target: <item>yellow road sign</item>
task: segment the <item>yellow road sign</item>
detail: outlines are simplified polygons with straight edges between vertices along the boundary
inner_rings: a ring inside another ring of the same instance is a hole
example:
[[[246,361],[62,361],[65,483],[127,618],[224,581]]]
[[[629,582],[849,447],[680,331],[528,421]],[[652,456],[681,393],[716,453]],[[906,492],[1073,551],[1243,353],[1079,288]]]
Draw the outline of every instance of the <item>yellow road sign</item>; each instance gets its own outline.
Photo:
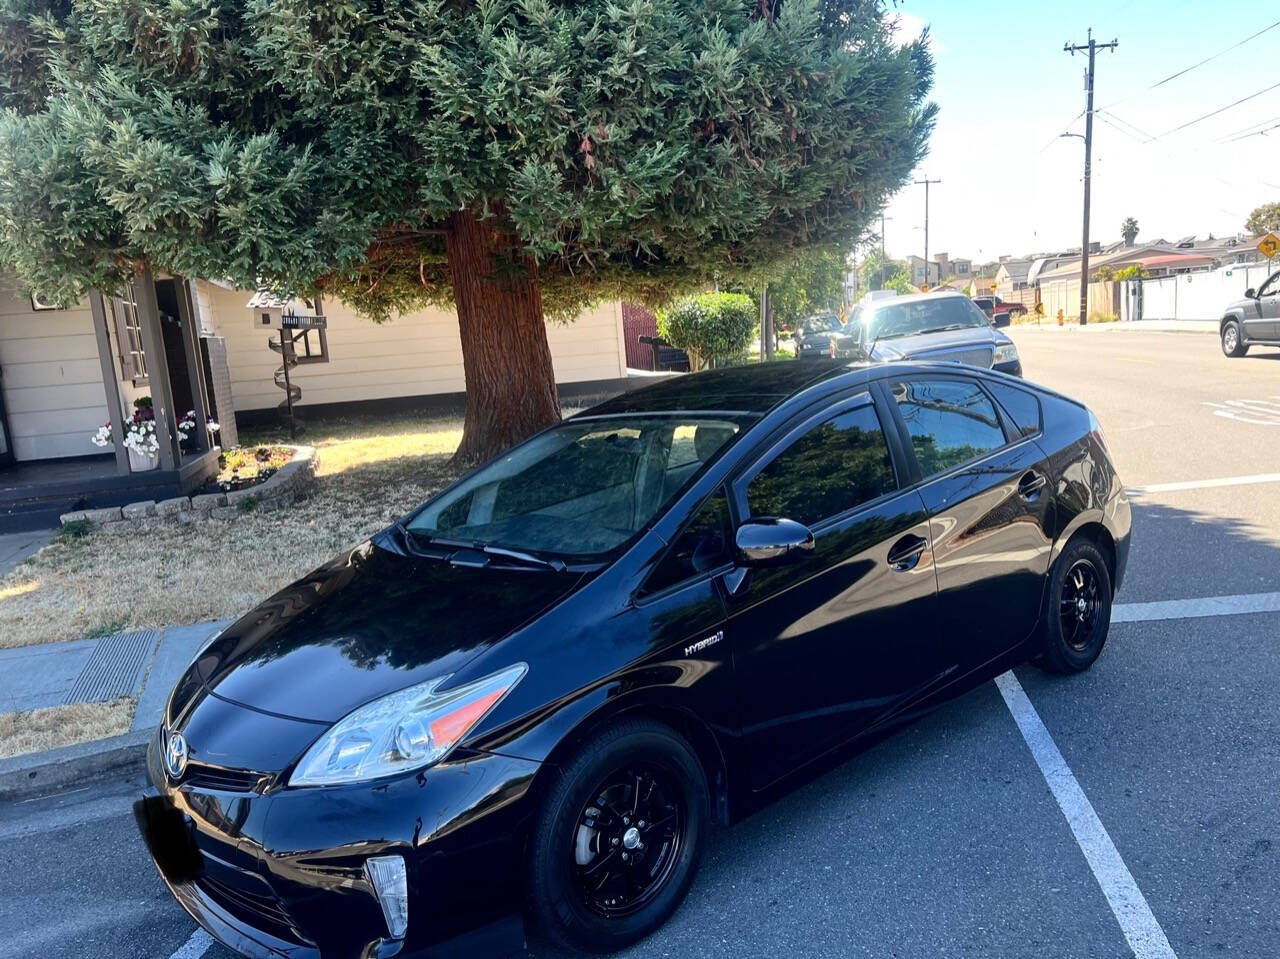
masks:
[[[1258,242],[1257,249],[1269,259],[1273,258],[1280,250],[1280,238],[1274,233],[1269,233]]]

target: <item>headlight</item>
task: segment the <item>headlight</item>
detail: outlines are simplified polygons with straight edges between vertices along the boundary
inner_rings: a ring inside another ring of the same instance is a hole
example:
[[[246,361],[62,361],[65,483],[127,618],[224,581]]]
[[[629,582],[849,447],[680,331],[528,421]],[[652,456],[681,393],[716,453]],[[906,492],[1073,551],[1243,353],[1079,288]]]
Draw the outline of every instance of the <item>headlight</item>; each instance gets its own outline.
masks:
[[[291,787],[329,785],[373,779],[418,769],[440,761],[522,678],[528,669],[522,662],[471,684],[441,693],[435,692],[449,677],[441,677],[404,689],[358,708],[330,728],[304,755],[288,782]]]
[[[1010,342],[1010,344],[997,346],[994,351],[993,364],[1001,364],[1014,361],[1018,359],[1018,354],[1016,346]]]

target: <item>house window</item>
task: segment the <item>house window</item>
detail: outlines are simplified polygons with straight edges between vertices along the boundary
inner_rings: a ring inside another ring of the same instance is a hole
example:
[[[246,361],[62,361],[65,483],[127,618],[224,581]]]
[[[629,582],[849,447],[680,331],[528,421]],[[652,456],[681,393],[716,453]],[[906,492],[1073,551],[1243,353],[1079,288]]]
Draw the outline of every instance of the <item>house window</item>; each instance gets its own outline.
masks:
[[[132,298],[122,297],[112,297],[109,301],[116,333],[122,379],[131,382],[136,386],[148,384],[148,373],[140,319],[136,302]]]

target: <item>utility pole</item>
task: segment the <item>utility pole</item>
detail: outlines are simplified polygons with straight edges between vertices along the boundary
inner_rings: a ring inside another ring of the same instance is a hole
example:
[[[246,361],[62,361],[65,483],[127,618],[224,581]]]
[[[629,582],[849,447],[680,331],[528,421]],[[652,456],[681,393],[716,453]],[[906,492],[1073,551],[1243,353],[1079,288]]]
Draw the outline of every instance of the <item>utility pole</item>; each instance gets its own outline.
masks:
[[[1090,214],[1091,194],[1091,164],[1094,98],[1095,62],[1096,50],[1114,50],[1118,45],[1118,39],[1105,44],[1094,41],[1091,27],[1088,32],[1088,43],[1083,45],[1064,44],[1064,51],[1073,54],[1088,51],[1088,65],[1086,75],[1087,104],[1086,117],[1083,204],[1083,230],[1080,289],[1080,325],[1087,325],[1089,273]]]
[[[929,252],[929,188],[931,184],[941,184],[941,179],[930,180],[926,175],[925,180],[915,181],[915,185],[923,185],[925,189],[924,247],[925,279],[925,286],[929,286],[930,271]]]

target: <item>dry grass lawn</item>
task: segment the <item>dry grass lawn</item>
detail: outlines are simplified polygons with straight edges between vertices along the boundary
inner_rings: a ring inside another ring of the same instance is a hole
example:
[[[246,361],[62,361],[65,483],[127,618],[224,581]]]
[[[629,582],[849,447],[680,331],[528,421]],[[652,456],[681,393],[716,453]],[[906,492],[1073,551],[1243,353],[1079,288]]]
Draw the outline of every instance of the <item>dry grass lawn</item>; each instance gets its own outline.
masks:
[[[77,538],[63,537],[0,580],[0,648],[66,640],[133,627],[178,625],[236,616],[304,573],[371,534],[443,486],[457,474],[449,461],[461,438],[461,420],[408,415],[391,418],[356,418],[313,423],[299,441],[317,446],[319,458],[318,476],[307,498],[280,512],[250,512],[229,523],[215,521],[189,527],[164,527],[126,535],[93,532]],[[255,430],[241,436],[242,444],[288,440],[279,430]]]
[[[83,703],[12,713],[0,713],[0,759],[35,751],[41,751],[75,743],[121,735],[129,731],[137,700],[125,698],[107,703]]]

